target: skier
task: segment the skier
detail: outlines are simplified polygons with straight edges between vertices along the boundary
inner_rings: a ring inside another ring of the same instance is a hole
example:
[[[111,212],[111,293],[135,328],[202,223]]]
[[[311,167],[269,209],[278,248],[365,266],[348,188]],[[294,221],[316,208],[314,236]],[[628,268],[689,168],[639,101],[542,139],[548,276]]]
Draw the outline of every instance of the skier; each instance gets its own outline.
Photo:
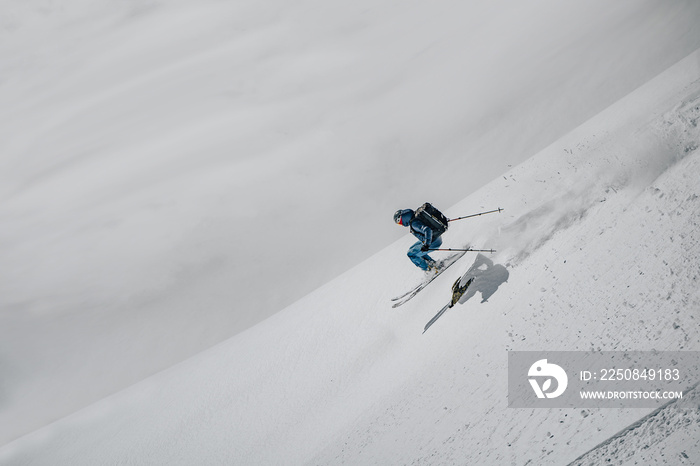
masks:
[[[430,257],[428,253],[429,249],[438,249],[442,244],[441,234],[445,231],[435,230],[427,223],[416,217],[414,210],[410,209],[403,209],[397,211],[394,215],[394,221],[398,224],[410,228],[411,233],[420,240],[410,247],[407,254],[411,261],[419,268],[427,272],[438,272],[439,268],[437,262]]]

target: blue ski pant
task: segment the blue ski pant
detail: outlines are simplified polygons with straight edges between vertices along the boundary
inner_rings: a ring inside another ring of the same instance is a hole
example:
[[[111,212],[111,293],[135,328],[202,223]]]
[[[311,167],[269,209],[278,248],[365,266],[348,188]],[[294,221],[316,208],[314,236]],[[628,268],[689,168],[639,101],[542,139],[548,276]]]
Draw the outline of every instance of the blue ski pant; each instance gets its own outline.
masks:
[[[407,254],[411,261],[417,266],[423,270],[428,270],[428,262],[433,262],[433,259],[429,256],[428,251],[421,251],[423,243],[419,241],[410,247]],[[437,249],[442,245],[442,241],[441,237],[437,237],[430,245],[430,249]]]

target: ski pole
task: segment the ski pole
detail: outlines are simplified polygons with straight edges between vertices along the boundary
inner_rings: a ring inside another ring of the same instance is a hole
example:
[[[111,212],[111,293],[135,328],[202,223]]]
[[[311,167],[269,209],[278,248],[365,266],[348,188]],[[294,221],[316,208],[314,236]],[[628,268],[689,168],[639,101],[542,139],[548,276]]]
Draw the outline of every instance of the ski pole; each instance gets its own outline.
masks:
[[[436,249],[428,249],[428,251],[443,251],[464,252],[487,252],[492,253],[496,252],[495,250],[491,249],[459,249],[443,248],[440,248]]]
[[[482,212],[452,219],[448,219],[448,222],[450,222],[468,218],[484,215],[486,214],[498,212],[499,213],[505,209],[499,208],[494,210]]]

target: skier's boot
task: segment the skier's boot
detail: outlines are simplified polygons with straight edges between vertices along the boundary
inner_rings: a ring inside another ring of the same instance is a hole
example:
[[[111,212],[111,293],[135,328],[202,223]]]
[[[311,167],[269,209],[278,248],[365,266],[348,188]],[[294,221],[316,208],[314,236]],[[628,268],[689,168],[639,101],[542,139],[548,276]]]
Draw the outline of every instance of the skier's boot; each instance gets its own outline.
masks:
[[[426,270],[426,274],[429,275],[437,274],[439,270],[439,264],[437,261],[431,260],[426,260],[428,267]]]

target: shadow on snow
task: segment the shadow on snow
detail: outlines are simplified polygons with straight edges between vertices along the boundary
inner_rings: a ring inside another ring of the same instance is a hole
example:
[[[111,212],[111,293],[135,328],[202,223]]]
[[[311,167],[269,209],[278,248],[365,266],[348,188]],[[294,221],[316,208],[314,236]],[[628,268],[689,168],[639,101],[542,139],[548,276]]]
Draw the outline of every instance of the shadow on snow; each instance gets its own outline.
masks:
[[[505,266],[500,264],[494,264],[492,260],[481,254],[478,254],[473,264],[460,279],[460,286],[463,286],[472,277],[473,281],[464,294],[457,303],[462,304],[469,300],[479,291],[482,297],[481,303],[485,302],[498,290],[499,286],[507,281],[509,277],[509,273]]]

